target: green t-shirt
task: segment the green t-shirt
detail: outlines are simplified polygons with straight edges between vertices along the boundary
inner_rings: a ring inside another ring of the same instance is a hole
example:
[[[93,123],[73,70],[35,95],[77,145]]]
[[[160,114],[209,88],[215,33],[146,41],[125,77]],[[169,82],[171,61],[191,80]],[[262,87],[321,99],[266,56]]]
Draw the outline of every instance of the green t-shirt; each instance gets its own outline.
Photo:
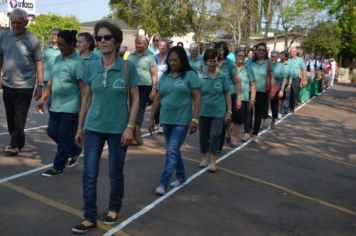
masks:
[[[211,117],[224,117],[226,113],[226,109],[227,105],[225,97],[225,92],[229,91],[230,84],[228,76],[224,72],[219,71],[215,78],[212,78],[206,69],[200,76],[201,84],[201,99],[200,116]]]
[[[224,73],[228,75],[229,79],[230,86],[229,89],[230,94],[236,94],[236,89],[235,84],[233,80],[234,76],[235,78],[237,74],[237,68],[236,66],[230,59],[226,58],[222,64],[220,66],[220,70]]]
[[[85,71],[84,76],[92,92],[91,102],[86,119],[84,127],[86,129],[97,132],[119,134],[123,133],[127,125],[129,117],[127,103],[127,87],[125,75],[124,61],[118,57],[112,68],[107,71],[105,71],[101,58],[98,58],[90,62]],[[139,79],[135,66],[130,62],[128,62],[128,74],[130,87],[134,87],[137,86]]]
[[[51,45],[47,45],[49,46],[44,49],[43,55],[44,65],[43,63],[44,69],[43,67],[44,75],[44,81],[48,81],[50,79],[50,75],[52,68],[53,65],[57,56],[61,54],[59,48],[55,48]]]
[[[252,60],[248,63],[248,69],[249,75],[256,83],[256,91],[259,92],[266,92],[266,80],[267,76],[268,60],[266,59],[265,58],[261,64],[260,65],[256,59],[256,61]],[[271,68],[271,72],[273,73],[272,69],[272,65]]]
[[[241,81],[242,93],[242,100],[247,102],[249,101],[250,85],[251,82],[254,82],[254,78],[253,78],[249,75],[248,70],[246,66],[246,64],[238,73],[239,76]]]
[[[51,102],[50,111],[55,112],[79,113],[81,100],[81,95],[79,83],[79,80],[83,80],[83,73],[85,68],[85,64],[78,53],[74,52],[73,54],[68,57],[64,59],[61,55],[57,56],[54,63],[50,74],[51,86]]]
[[[98,54],[93,51],[91,51],[86,57],[82,57],[82,59],[87,67],[87,65],[88,65],[90,61],[97,60],[95,59],[101,58],[101,54]]]
[[[281,85],[283,81],[284,80],[288,79],[290,75],[289,67],[288,63],[276,62],[278,63],[272,64],[274,65],[273,70],[275,82],[277,85],[279,90],[280,88],[281,90]]]
[[[190,57],[192,56],[188,56],[189,63],[192,69],[198,73],[198,74],[202,72],[203,65],[204,65],[203,61],[203,57],[199,55],[195,58]]]
[[[200,88],[200,81],[196,72],[192,71],[186,71],[185,73],[175,78],[173,78],[171,74],[165,73],[163,74],[158,83],[158,90],[160,95],[161,101],[160,120],[161,124],[180,125],[184,126],[188,126],[191,120],[192,116],[192,99],[193,101],[192,89]]]
[[[297,57],[291,58],[289,58],[288,61],[287,61],[290,67],[290,71],[291,75],[292,78],[296,78],[299,77],[301,70],[302,69],[306,69],[306,65],[304,61],[301,57],[295,56]]]
[[[140,78],[138,85],[152,86],[151,68],[156,67],[157,67],[157,65],[153,55],[152,54],[149,50],[146,50],[144,54],[143,55],[139,55],[135,52],[131,53],[129,56],[128,60],[132,62],[135,66]]]

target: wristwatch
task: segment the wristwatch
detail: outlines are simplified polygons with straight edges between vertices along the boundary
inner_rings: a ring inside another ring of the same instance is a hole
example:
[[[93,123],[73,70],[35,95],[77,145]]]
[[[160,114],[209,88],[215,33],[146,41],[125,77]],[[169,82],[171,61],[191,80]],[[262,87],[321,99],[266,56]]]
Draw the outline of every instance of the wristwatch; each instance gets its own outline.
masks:
[[[197,126],[199,123],[199,119],[193,118],[192,117],[192,122],[196,124]]]

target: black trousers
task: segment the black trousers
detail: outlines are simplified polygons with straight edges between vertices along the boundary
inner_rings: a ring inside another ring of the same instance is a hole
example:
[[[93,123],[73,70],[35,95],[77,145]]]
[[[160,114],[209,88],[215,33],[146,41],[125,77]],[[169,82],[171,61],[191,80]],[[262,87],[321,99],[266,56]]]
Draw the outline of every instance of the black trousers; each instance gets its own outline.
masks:
[[[279,98],[278,93],[277,93],[270,102],[271,103],[272,117],[274,120],[278,118],[279,102],[280,99]]]
[[[32,98],[33,92],[33,88],[25,89],[16,89],[4,86],[3,87],[3,98],[6,114],[8,130],[11,137],[10,146],[16,148],[20,149],[24,147],[25,143],[25,137],[24,130],[28,113]]]
[[[267,97],[266,92],[256,92],[255,108],[254,113],[255,117],[254,120],[253,135],[257,135],[259,132],[260,127],[262,119],[263,118],[264,118],[266,114],[266,110],[268,110],[269,101]]]
[[[301,79],[298,77],[294,78],[293,78],[291,86],[290,99],[289,103],[289,107],[290,111],[294,111],[294,110],[298,105],[300,89],[300,87],[299,87]]]

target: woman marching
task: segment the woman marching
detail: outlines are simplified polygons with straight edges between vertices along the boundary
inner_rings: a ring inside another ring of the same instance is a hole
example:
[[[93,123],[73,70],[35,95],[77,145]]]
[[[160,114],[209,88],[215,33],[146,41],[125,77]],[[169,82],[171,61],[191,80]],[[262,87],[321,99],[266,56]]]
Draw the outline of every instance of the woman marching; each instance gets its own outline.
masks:
[[[260,43],[256,45],[255,55],[248,65],[249,74],[252,78],[252,79],[256,81],[256,98],[254,115],[255,115],[253,130],[254,142],[257,143],[260,141],[258,135],[262,119],[265,114],[268,108],[268,103],[270,98],[271,100],[274,96],[273,88],[267,95],[266,83],[268,78],[271,88],[275,87],[274,86],[274,81],[273,72],[271,69],[271,63],[267,56],[267,48],[265,43]]]
[[[245,143],[250,137],[250,132],[252,111],[255,105],[256,91],[256,87],[254,79],[249,75],[246,63],[248,64],[248,61],[245,60],[246,56],[246,52],[242,49],[240,49],[236,52],[237,62],[238,77],[241,82],[242,90],[242,105],[240,110],[238,110],[238,124],[235,129],[233,126],[232,132],[237,137],[240,132],[240,127],[242,123],[244,126],[244,134],[242,140]],[[238,138],[232,135],[231,142],[232,145],[238,145]]]
[[[77,40],[77,44],[76,45],[81,57],[86,65],[88,65],[90,61],[94,60],[99,56],[93,52],[93,51],[95,47],[95,43],[93,38],[91,34],[87,32],[83,32],[79,34],[78,35]]]
[[[184,165],[180,152],[180,148],[189,130],[190,135],[195,132],[199,123],[200,93],[200,82],[196,74],[191,68],[184,48],[175,45],[168,53],[168,69],[161,77],[158,84],[158,92],[155,98],[150,115],[149,128],[150,133],[154,132],[155,124],[154,119],[159,105],[161,105],[160,120],[165,138],[166,142],[166,161],[164,170],[161,176],[160,183],[155,192],[159,195],[165,194],[169,185],[174,187],[178,186],[186,181]],[[176,180],[171,183],[171,176],[175,170]]]
[[[224,123],[229,124],[231,120],[232,111],[231,110],[231,98],[229,90],[230,85],[228,76],[219,70],[218,65],[218,58],[219,54],[217,50],[213,49],[208,49],[205,53],[203,58],[206,68],[201,75],[201,103],[200,116],[199,129],[200,151],[202,156],[202,160],[198,167],[204,168],[210,165],[209,172],[214,173],[216,172],[216,162],[222,128]]]
[[[108,165],[111,188],[107,215],[103,220],[104,224],[115,224],[122,205],[122,201],[124,193],[124,165],[127,146],[133,140],[133,130],[139,105],[137,84],[140,79],[134,66],[131,62],[123,61],[116,53],[123,39],[121,29],[117,26],[106,21],[100,21],[95,26],[94,31],[96,40],[102,53],[102,57],[90,62],[86,68],[84,75],[87,86],[81,109],[78,128],[76,136],[76,141],[79,145],[84,144],[84,162],[83,185],[84,211],[84,221],[80,224],[72,228],[72,232],[77,233],[84,233],[97,227],[97,219],[98,211],[96,203],[97,195],[97,179],[99,172],[99,164],[105,141],[108,145],[109,155]],[[130,114],[128,111],[128,95],[131,99]]]
[[[77,160],[82,150],[80,147],[75,144],[75,134],[78,124],[78,117],[81,105],[81,99],[84,93],[85,85],[83,81],[83,73],[85,66],[79,55],[75,50],[76,40],[76,31],[63,30],[58,35],[58,47],[61,53],[55,60],[50,71],[49,76],[48,85],[37,106],[38,112],[43,112],[43,106],[47,99],[51,97],[51,104],[49,110],[49,120],[47,129],[47,133],[58,145],[56,154],[52,168],[42,173],[42,176],[49,177],[63,175],[65,166],[70,156]]]

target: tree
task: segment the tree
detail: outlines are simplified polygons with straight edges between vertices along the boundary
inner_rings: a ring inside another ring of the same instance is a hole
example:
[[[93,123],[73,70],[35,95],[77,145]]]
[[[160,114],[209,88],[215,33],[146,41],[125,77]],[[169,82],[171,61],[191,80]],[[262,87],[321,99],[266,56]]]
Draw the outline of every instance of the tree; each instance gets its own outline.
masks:
[[[177,1],[173,0],[149,0],[151,1],[143,0],[110,0],[110,5],[113,11],[116,13],[117,17],[123,20],[132,27],[143,29],[149,37],[158,32],[163,37],[170,37],[174,35],[181,35],[187,32],[189,24],[188,16],[189,0],[181,0]]]
[[[329,55],[335,57],[341,52],[342,42],[340,38],[341,30],[338,26],[338,23],[335,21],[330,21],[328,22],[323,22],[310,29],[307,35],[303,41],[302,46],[306,51],[313,52],[320,52],[324,55]]]
[[[75,30],[79,31],[80,29],[80,22],[74,17],[63,17],[58,15],[52,14],[48,14],[50,15],[41,15],[37,16],[35,22],[31,23],[28,27],[28,30],[40,38],[48,39],[52,30],[52,29],[57,28],[64,30]]]

